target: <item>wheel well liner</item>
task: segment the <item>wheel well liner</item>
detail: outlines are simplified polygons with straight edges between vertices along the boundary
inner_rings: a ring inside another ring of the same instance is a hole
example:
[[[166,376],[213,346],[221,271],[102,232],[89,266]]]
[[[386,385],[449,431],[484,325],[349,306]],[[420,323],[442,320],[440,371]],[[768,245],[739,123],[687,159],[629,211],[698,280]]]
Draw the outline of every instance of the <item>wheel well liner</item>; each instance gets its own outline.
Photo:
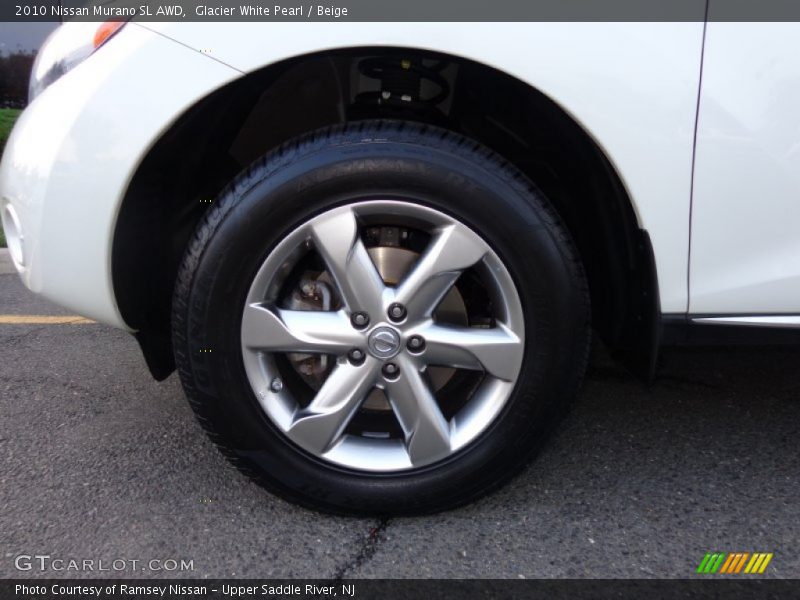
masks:
[[[589,280],[594,328],[610,349],[638,374],[652,377],[659,342],[660,314],[655,263],[648,235],[639,228],[630,197],[610,161],[586,131],[559,105],[528,84],[491,67],[457,57],[409,49],[387,48],[360,48],[319,53],[286,60],[243,77],[214,92],[187,110],[155,143],[138,168],[123,200],[116,226],[112,252],[112,278],[119,309],[127,324],[138,331],[136,335],[153,376],[161,380],[175,369],[170,338],[170,308],[175,277],[187,243],[201,217],[221,191],[249,163],[292,137],[321,127],[359,118],[399,118],[376,107],[373,114],[348,114],[360,84],[356,67],[363,57],[398,56],[448,62],[447,75],[452,79],[451,94],[440,106],[442,125],[487,145],[526,173],[547,195],[575,240]],[[431,113],[407,114],[400,117],[423,121],[431,119]]]

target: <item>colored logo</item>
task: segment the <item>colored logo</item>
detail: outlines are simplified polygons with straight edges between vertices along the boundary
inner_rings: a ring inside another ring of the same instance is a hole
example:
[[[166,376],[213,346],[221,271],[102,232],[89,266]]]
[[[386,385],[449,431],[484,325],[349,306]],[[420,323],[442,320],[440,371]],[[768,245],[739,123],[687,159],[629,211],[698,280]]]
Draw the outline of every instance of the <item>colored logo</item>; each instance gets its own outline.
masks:
[[[741,552],[737,553],[707,553],[702,560],[697,569],[697,574],[763,574],[767,567],[773,557],[773,553],[754,553]]]

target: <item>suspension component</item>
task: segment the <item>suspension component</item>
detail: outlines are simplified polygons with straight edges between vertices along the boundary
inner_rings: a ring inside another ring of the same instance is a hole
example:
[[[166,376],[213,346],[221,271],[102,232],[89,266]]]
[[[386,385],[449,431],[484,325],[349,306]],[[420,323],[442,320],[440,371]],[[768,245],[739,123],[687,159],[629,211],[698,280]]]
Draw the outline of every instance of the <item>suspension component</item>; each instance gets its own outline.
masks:
[[[401,116],[438,121],[447,120],[437,106],[449,96],[450,86],[442,72],[448,64],[444,61],[438,61],[431,65],[428,59],[383,56],[363,58],[358,64],[358,70],[365,77],[379,81],[379,90],[358,93],[350,110],[351,116],[357,117],[371,115]],[[433,88],[433,92],[427,92],[427,88]]]

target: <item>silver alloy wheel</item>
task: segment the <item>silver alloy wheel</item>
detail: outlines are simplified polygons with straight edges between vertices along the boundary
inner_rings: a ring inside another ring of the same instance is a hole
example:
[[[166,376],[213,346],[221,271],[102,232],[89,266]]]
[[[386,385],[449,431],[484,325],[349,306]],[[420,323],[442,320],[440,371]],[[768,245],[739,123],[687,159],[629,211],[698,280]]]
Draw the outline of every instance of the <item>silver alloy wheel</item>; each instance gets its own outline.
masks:
[[[339,465],[368,472],[393,472],[425,466],[444,459],[472,442],[493,422],[507,402],[519,375],[524,349],[524,323],[520,299],[512,278],[498,256],[475,231],[444,213],[407,201],[377,200],[344,205],[322,213],[296,228],[271,251],[254,278],[245,304],[241,330],[241,344],[247,377],[267,417],[293,442],[313,455]],[[409,226],[428,233],[427,246],[396,287],[385,284],[362,239],[365,223]],[[298,262],[313,249],[318,253],[343,304],[339,310],[291,310],[280,306],[281,290]],[[467,327],[437,322],[436,309],[467,268],[479,272],[493,311],[491,326]],[[323,383],[305,405],[291,386],[284,383],[280,358],[292,353],[331,356],[334,363]],[[424,371],[430,366],[468,370],[480,374],[479,381],[456,413],[446,418]],[[401,437],[355,435],[345,430],[376,387],[384,393],[402,431]],[[369,316],[368,326],[359,329],[350,319],[355,312]],[[402,318],[393,309],[395,304],[403,308]]]

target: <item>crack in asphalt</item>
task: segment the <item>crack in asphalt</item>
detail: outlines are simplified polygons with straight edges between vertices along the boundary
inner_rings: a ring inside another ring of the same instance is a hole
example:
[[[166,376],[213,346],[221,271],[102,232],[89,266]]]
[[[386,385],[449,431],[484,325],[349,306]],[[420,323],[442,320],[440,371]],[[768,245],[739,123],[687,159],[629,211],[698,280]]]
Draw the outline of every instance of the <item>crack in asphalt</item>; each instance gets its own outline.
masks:
[[[333,579],[338,582],[343,580],[350,574],[370,560],[375,553],[383,536],[391,520],[387,517],[381,517],[374,527],[370,529],[369,533],[363,540],[354,556],[335,572]]]

